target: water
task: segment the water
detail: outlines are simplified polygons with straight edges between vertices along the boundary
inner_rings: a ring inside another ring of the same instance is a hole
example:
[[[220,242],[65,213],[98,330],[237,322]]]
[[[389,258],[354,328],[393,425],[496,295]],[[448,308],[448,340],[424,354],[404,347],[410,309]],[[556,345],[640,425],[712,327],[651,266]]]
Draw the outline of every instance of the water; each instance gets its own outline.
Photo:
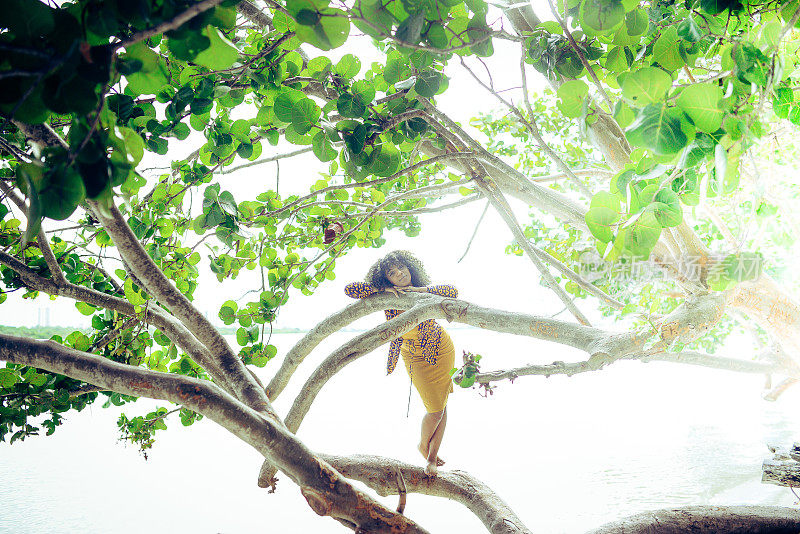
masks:
[[[768,454],[765,443],[787,444],[800,440],[800,391],[790,389],[776,404],[759,399],[764,378],[664,363],[620,362],[598,372],[569,377],[526,377],[499,384],[494,395],[483,399],[476,390],[459,390],[450,399],[447,431],[441,454],[449,467],[466,470],[492,487],[534,532],[578,533],[623,516],[654,508],[707,504],[745,504],[794,505],[795,499],[788,489],[760,484],[760,463]],[[346,531],[336,521],[314,515],[293,484],[284,479],[275,495],[255,486],[261,460],[256,452],[208,420],[185,429],[176,418],[169,423],[170,431],[161,435],[146,462],[134,448],[118,443],[115,424],[120,408],[102,410],[99,403],[80,414],[72,414],[53,436],[34,438],[13,446],[0,445],[0,533],[151,533],[192,531],[202,533],[337,533]],[[406,418],[408,379],[400,368],[388,378],[384,372],[386,347],[350,365],[325,386],[298,433],[312,449],[337,454],[368,453],[421,463],[415,448],[423,406],[413,393],[410,418]],[[471,330],[451,330],[458,356],[463,348],[483,354],[486,370],[584,358],[579,352],[544,342]],[[482,524],[460,505],[444,499],[411,494],[405,513],[433,532],[485,533]],[[347,334],[336,334],[313,353],[275,405],[284,414],[303,381],[324,356],[347,339]],[[283,355],[300,334],[275,334],[273,340]],[[157,402],[143,401],[123,409],[131,415],[146,414]],[[276,359],[258,374],[267,380],[280,363]],[[397,497],[378,498],[393,509]]]

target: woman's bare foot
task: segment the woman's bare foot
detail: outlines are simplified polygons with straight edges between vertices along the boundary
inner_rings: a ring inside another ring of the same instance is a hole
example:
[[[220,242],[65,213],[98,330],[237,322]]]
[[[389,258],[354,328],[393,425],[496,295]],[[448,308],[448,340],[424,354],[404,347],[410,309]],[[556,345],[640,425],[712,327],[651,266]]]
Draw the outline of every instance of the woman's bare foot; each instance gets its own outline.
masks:
[[[425,474],[429,476],[430,477],[436,477],[438,473],[436,462],[428,462],[428,463],[424,470]]]
[[[424,445],[420,443],[418,446],[418,449],[422,456],[427,459],[428,453],[428,452],[427,448],[423,446]],[[437,466],[443,466],[445,463],[445,461],[441,459],[441,458],[437,456],[436,461]]]

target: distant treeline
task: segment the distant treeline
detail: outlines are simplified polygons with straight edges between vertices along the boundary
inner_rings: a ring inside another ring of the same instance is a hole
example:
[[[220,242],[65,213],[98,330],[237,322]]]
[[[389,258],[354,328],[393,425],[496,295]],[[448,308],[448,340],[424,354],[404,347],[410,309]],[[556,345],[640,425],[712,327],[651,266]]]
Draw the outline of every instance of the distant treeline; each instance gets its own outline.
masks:
[[[308,332],[308,329],[304,329],[291,327],[284,327],[280,328],[273,328],[271,333],[303,333]],[[233,326],[224,326],[216,328],[224,335],[235,335],[239,327]],[[269,329],[267,326],[266,332],[269,333]]]
[[[6,326],[0,325],[0,334],[7,334],[38,339],[50,339],[53,335],[58,335],[64,338],[75,330],[79,330],[87,334],[89,329],[84,329],[77,327],[51,326],[19,327]]]
[[[84,329],[77,327],[49,326],[23,327],[16,327],[0,325],[0,334],[7,334],[38,339],[50,339],[53,335],[58,335],[64,338],[75,330],[79,330],[86,334],[90,333],[90,329]],[[303,333],[308,331],[307,329],[293,328],[274,328],[272,333]],[[237,328],[230,326],[218,328],[223,335],[235,335]]]

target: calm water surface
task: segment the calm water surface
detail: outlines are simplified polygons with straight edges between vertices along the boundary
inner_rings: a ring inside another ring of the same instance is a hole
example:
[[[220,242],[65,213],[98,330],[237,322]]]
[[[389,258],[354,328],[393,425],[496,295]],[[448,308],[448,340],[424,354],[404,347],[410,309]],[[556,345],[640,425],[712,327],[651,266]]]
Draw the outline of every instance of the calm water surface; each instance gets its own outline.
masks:
[[[450,400],[447,432],[441,453],[449,468],[465,469],[491,486],[535,533],[578,533],[626,515],[653,508],[705,504],[796,504],[788,489],[760,484],[760,462],[767,456],[766,443],[800,442],[800,391],[789,390],[776,404],[760,400],[764,378],[660,363],[621,362],[598,372],[570,377],[527,377],[501,384],[488,399],[473,390],[457,390]],[[256,486],[260,455],[208,420],[185,429],[175,417],[145,461],[135,448],[118,443],[115,422],[121,409],[101,409],[99,403],[79,414],[72,414],[52,437],[31,438],[15,446],[0,445],[0,533],[140,533],[181,532],[216,533],[345,533],[337,522],[314,515],[293,484],[284,479],[272,496]],[[402,369],[385,377],[385,346],[349,366],[325,386],[298,433],[312,449],[336,454],[369,453],[420,463],[415,450],[423,407],[412,395],[410,418],[406,418],[409,381]],[[471,330],[450,330],[459,355],[463,347],[484,355],[485,369],[583,359],[583,354],[547,343]],[[485,533],[481,523],[455,502],[411,494],[405,513],[434,533]],[[339,333],[316,350],[275,405],[284,414],[304,380],[325,355],[348,338]],[[275,334],[273,341],[283,355],[300,334]],[[123,408],[130,416],[144,414],[158,403],[145,401]],[[279,364],[278,357],[259,373],[266,381]],[[390,507],[396,506],[396,498],[380,498]]]

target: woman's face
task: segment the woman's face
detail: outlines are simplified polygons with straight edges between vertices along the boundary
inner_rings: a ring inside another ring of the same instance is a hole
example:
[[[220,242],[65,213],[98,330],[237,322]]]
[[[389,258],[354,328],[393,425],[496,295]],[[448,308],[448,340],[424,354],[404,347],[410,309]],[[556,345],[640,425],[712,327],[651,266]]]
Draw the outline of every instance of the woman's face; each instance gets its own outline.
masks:
[[[385,274],[388,281],[393,285],[399,287],[406,287],[411,285],[412,281],[411,274],[408,268],[404,265],[399,263],[391,265],[386,269]]]

